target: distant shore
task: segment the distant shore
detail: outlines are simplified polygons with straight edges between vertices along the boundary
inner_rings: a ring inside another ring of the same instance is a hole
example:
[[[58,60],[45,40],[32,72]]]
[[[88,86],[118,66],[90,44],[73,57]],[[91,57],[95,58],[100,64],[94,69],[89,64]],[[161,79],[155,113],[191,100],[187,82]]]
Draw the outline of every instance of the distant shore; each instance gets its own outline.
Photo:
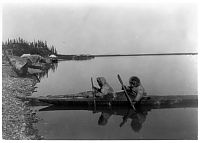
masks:
[[[140,53],[142,54],[113,54],[99,55],[93,55],[91,56],[98,57],[104,57],[119,56],[163,56],[167,55],[165,56],[170,55],[198,55],[198,53],[162,53],[148,54]]]
[[[59,60],[86,60],[91,59],[97,57],[109,57],[124,56],[162,56],[177,55],[198,55],[198,53],[156,53],[152,54],[150,53],[148,54],[142,53],[138,54],[111,54],[95,55],[86,54],[76,55],[64,55],[58,54],[57,57]]]

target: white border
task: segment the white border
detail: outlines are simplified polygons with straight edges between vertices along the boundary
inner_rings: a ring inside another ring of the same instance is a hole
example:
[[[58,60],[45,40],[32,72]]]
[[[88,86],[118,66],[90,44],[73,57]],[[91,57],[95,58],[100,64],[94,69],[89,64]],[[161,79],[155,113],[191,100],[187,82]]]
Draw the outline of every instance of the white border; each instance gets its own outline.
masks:
[[[0,0],[0,31],[2,31],[2,6],[5,4],[14,4],[18,3],[29,4],[64,4],[62,3],[68,4],[66,3],[75,4],[113,4],[132,3],[141,3],[139,4],[146,3],[154,3],[158,4],[175,3],[179,4],[180,3],[194,3],[198,5],[198,25],[200,25],[199,17],[200,15],[200,8],[199,4],[200,4],[199,0]],[[157,142],[161,142],[172,143],[179,142],[179,140],[134,140],[127,141],[125,140],[103,140],[103,142],[113,142],[117,143],[119,142],[121,143],[122,141],[125,142],[150,142],[154,143]],[[2,140],[2,130],[1,128],[0,134],[2,143],[3,142],[21,142],[25,142],[27,141],[17,140],[12,141],[10,140]],[[102,140],[81,140],[81,142],[86,142],[84,143],[93,142],[102,142]],[[199,52],[199,43],[200,39],[199,32],[200,34],[200,29],[198,26],[198,54]],[[185,140],[181,140],[182,143],[194,142],[198,142],[198,140],[191,141]],[[80,140],[67,140],[67,142],[71,142],[76,143],[80,142]],[[56,140],[54,140],[48,141],[42,140],[37,142],[51,142]],[[199,75],[199,69],[198,71],[198,83],[199,83],[200,78]],[[0,124],[2,128],[2,115],[1,113],[1,119]],[[199,57],[198,55],[198,67],[200,66]],[[0,36],[1,44],[2,42],[2,32]],[[2,114],[2,101],[1,99],[1,101],[1,106],[0,108]],[[199,127],[199,113],[198,115],[198,129]],[[61,142],[66,142],[66,140],[61,140],[63,141],[58,141]],[[29,141],[27,142],[36,142],[33,140]],[[1,87],[2,90],[2,81],[0,85]],[[2,49],[1,47],[0,53],[2,53]],[[1,75],[2,73],[2,66],[1,68]],[[2,74],[1,76],[1,82],[2,80]],[[198,90],[200,89],[198,84]],[[199,136],[199,130],[198,132],[198,138]],[[198,97],[198,101],[199,103],[199,99]],[[2,63],[2,58],[1,61]]]

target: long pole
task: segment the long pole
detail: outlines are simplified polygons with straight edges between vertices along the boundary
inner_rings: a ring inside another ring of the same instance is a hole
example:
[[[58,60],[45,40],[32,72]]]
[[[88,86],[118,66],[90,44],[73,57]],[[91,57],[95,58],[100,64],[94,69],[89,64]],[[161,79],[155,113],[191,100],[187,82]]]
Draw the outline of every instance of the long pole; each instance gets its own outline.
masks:
[[[120,82],[125,93],[125,95],[131,106],[135,111],[135,108],[133,102],[132,103],[131,99],[128,94],[122,80],[119,74],[118,75],[119,82]]]

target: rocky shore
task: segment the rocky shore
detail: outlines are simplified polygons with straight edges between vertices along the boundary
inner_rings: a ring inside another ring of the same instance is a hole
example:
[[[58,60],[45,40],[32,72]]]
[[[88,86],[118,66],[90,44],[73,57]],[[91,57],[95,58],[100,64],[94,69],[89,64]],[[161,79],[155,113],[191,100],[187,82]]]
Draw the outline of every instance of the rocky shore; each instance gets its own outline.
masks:
[[[32,110],[30,106],[28,106],[28,102],[23,102],[19,99],[15,97],[20,96],[30,96],[34,90],[34,86],[35,86],[37,82],[33,78],[21,77],[17,76],[7,61],[3,60],[2,67],[2,138],[6,140],[20,140],[37,139],[41,139],[42,137],[38,135],[38,130],[34,128],[34,123],[37,123],[38,119],[35,112],[33,111]]]

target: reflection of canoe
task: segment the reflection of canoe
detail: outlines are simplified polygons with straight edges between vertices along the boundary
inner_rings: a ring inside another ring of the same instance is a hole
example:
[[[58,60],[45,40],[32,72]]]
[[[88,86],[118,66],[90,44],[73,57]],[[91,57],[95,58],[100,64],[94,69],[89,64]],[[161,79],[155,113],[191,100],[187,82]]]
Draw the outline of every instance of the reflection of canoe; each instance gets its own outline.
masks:
[[[109,106],[109,104],[104,104],[104,106],[98,106],[98,104],[95,108],[94,104],[86,104],[82,105],[74,104],[67,104],[59,106],[57,104],[55,105],[51,105],[47,107],[40,109],[40,111],[48,111],[65,110],[87,110],[97,112],[118,111],[118,112],[121,111],[125,112],[126,111],[131,108],[128,107],[130,106]],[[143,104],[135,106],[137,111],[138,109],[142,111],[149,111],[153,109],[160,109],[177,108],[197,108],[197,101],[189,101],[185,102],[179,102],[171,104],[149,104],[147,105]],[[129,105],[128,103],[127,101],[127,105]]]
[[[75,105],[82,106],[128,106],[130,105],[125,96],[123,91],[118,92],[116,93],[117,97],[113,100],[107,100],[103,98],[95,98],[95,101],[94,99],[91,91],[87,91],[89,92],[78,93],[80,94],[65,95],[51,96],[41,97],[43,96],[37,97],[27,97],[23,99],[28,100],[36,100],[51,104],[57,105],[72,106],[77,106]],[[169,107],[169,106],[173,108],[177,106],[197,107],[198,101],[198,100],[197,96],[193,95],[179,95],[155,96],[151,96],[151,95],[148,97],[144,97],[140,103],[142,105],[149,106],[153,106],[160,107],[160,106],[164,107],[165,106]]]
[[[98,121],[98,125],[104,126],[108,123],[111,116],[118,117],[119,121],[120,121],[118,125],[120,127],[121,127],[126,124],[126,125],[130,125],[133,131],[138,132],[140,131],[143,125],[147,118],[149,112],[153,109],[179,108],[186,108],[190,107],[195,108],[197,107],[197,96],[161,96],[152,96],[149,98],[144,98],[141,103],[143,105],[137,104],[135,106],[136,111],[128,106],[121,106],[118,104],[119,106],[115,106],[117,102],[120,103],[117,98],[115,101],[111,101],[109,106],[109,102],[104,100],[101,100],[97,98],[96,103],[98,104],[94,104],[93,100],[91,101],[92,96],[84,97],[80,95],[79,93],[79,97],[73,97],[73,96],[66,98],[65,96],[65,102],[63,96],[61,96],[57,97],[57,102],[52,102],[55,98],[54,96],[48,97],[38,98],[41,100],[46,102],[57,103],[63,101],[64,104],[61,106],[57,104],[42,108],[39,109],[40,112],[55,111],[65,110],[66,111],[70,110],[74,113],[80,113],[80,111],[88,111],[96,114],[95,118],[99,116]],[[127,103],[123,105],[129,105],[128,101],[122,99],[121,103]],[[125,96],[122,92],[118,95],[119,97],[121,93],[121,99]],[[63,114],[67,114],[69,112],[62,112]],[[155,101],[157,100],[158,102]]]

